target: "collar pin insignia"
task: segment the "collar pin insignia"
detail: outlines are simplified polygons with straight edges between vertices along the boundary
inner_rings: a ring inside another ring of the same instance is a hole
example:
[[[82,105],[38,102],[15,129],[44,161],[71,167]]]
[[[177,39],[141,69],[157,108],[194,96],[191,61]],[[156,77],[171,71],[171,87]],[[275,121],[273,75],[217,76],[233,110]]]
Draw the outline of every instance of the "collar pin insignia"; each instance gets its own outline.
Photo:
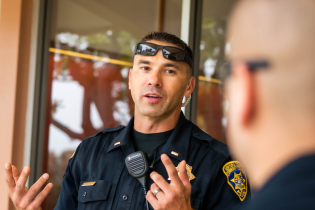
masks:
[[[75,151],[70,158],[71,160],[75,154]]]
[[[171,154],[176,156],[180,155],[179,154],[173,151],[172,150]]]
[[[120,142],[117,142],[113,145],[116,146],[120,144]]]

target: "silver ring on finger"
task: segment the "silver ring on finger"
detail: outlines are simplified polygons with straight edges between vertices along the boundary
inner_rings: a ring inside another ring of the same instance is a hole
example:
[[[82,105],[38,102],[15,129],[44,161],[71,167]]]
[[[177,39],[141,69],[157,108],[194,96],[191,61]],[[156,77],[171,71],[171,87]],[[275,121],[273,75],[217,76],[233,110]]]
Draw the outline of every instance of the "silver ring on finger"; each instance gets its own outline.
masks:
[[[163,192],[162,191],[161,189],[157,189],[155,190],[154,190],[153,194],[156,198],[156,194],[159,192]]]

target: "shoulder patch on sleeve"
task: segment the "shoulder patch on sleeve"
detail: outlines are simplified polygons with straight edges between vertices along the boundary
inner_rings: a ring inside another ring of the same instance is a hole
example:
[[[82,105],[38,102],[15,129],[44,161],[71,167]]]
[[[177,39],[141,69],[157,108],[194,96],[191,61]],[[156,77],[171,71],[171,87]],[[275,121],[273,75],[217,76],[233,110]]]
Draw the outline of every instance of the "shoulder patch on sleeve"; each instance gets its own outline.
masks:
[[[236,161],[230,161],[225,164],[222,169],[224,173],[227,177],[227,183],[231,186],[233,190],[242,202],[246,197],[248,189],[247,184],[247,178],[245,170],[243,166],[240,162]]]

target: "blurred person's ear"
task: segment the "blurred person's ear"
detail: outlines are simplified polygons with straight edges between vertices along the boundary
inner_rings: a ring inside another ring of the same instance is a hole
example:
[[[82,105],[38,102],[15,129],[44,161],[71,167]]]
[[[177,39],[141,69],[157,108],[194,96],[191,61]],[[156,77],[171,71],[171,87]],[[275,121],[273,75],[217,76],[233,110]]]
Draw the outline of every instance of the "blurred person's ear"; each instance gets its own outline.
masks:
[[[254,87],[255,89],[254,83],[254,79],[253,75],[250,71],[245,63],[241,62],[234,62],[232,68],[233,68],[232,73],[233,74],[232,89],[230,95],[232,101],[229,102],[234,103],[230,105],[234,107],[233,109],[235,120],[242,126],[248,126],[253,119],[255,112]]]

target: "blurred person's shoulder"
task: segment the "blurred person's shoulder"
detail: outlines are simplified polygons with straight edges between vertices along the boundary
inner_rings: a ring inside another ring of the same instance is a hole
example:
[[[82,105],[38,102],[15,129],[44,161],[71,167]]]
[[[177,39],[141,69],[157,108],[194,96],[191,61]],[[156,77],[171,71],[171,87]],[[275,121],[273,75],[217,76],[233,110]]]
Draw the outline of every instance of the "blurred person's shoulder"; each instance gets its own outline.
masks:
[[[273,210],[281,209],[292,210],[311,210],[315,209],[314,205],[315,191],[315,154],[309,154],[311,155],[306,155],[290,162],[270,178],[269,180],[261,189],[254,193],[254,196],[251,202],[246,203],[244,206],[240,206],[239,210],[266,210],[264,209]]]

